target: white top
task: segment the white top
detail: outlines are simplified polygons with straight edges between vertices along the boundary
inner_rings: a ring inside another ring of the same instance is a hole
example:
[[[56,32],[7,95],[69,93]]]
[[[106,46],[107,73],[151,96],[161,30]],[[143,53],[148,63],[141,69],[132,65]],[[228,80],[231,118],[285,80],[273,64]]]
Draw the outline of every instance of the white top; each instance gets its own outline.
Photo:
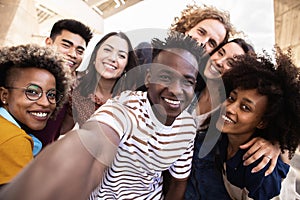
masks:
[[[194,110],[192,114],[195,119],[196,123],[197,130],[203,130],[208,128],[209,124],[205,124],[204,122],[215,112],[220,108],[220,105],[218,106],[212,110],[206,113],[199,115],[196,114],[196,110]]]
[[[119,135],[121,139],[117,154],[111,166],[106,172],[104,178],[99,186],[92,194],[90,199],[162,199],[162,171],[169,169],[172,176],[179,179],[184,179],[188,177],[190,173],[194,139],[196,132],[196,128],[194,120],[190,114],[185,111],[179,115],[171,126],[166,126],[159,122],[153,112],[146,92],[136,91],[125,91],[117,98],[110,100],[96,111],[89,121],[95,120],[106,124],[115,130]]]

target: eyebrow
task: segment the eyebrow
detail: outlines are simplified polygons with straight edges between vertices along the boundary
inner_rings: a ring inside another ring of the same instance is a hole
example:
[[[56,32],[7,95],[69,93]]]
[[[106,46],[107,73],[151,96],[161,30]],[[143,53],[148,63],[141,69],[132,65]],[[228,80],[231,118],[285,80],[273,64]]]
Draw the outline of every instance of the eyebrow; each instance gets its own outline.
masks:
[[[162,69],[162,70],[158,72],[163,73],[161,72],[166,73],[170,75],[174,75],[172,74],[176,73],[171,70]],[[191,79],[196,80],[197,78],[193,76],[189,75],[185,75],[181,76],[184,77],[186,79]]]
[[[226,54],[226,50],[222,47],[218,50],[221,51],[222,51],[222,53]]]
[[[74,46],[74,43],[69,40],[65,39],[62,39],[62,41],[67,43],[72,46]],[[80,49],[85,50],[85,48],[81,46],[78,46],[77,49]]]
[[[115,48],[111,45],[109,44],[105,44],[102,46],[108,46],[113,49]],[[122,52],[128,54],[128,52],[124,50],[120,50],[119,48],[119,52]]]
[[[241,99],[249,103],[254,104],[253,101],[249,100],[251,99],[245,98],[243,98]],[[239,95],[236,93],[239,93],[235,90],[234,90],[230,92],[234,94],[235,95]]]
[[[201,26],[199,26],[197,30],[201,30],[201,31],[205,32],[205,35],[207,33],[206,29]]]
[[[243,100],[253,105],[254,105],[253,101],[251,101],[251,100],[247,98],[243,98]]]

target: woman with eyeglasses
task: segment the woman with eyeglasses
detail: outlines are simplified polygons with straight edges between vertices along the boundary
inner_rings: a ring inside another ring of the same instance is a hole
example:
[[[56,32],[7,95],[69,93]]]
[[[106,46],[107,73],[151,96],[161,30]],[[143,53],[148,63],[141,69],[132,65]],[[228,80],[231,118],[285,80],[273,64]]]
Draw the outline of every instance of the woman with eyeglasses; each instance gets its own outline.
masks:
[[[0,187],[7,183],[38,154],[42,147],[41,142],[31,134],[32,131],[43,129],[46,125],[47,121],[50,117],[54,117],[56,112],[63,104],[65,95],[68,89],[68,74],[63,65],[63,60],[55,55],[53,51],[45,47],[40,47],[36,45],[21,45],[17,46],[0,48],[0,143]]]

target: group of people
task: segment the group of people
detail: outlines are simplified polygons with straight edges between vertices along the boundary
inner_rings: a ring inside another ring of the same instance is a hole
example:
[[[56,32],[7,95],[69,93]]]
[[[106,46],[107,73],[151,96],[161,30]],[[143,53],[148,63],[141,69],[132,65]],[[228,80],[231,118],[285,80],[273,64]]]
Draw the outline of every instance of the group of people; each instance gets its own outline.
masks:
[[[292,62],[291,53],[283,53],[279,47],[275,48],[275,61],[268,55],[258,55],[252,46],[243,39],[234,37],[237,32],[230,21],[229,13],[210,6],[188,5],[174,21],[165,39],[159,39],[154,36],[151,44],[143,43],[142,47],[133,48],[130,39],[122,32],[111,32],[102,37],[93,49],[86,69],[80,72],[76,71],[81,63],[88,44],[93,35],[89,27],[73,19],[63,19],[55,23],[44,47],[31,44],[0,48],[0,124],[0,199],[7,199],[178,199],[262,199],[283,198],[285,187],[296,187],[283,183],[292,172],[289,162],[300,143],[300,90],[299,69]],[[295,199],[296,194],[289,193],[290,199]],[[140,65],[146,65],[146,70],[141,69]],[[64,133],[64,138],[57,139]],[[145,85],[140,85],[141,79]]]

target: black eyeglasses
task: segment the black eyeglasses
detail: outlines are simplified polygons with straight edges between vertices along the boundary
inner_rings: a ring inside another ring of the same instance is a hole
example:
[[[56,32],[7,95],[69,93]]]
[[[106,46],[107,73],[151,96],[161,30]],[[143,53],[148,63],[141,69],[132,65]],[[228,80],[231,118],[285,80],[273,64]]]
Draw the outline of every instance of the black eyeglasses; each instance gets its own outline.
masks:
[[[37,85],[33,84],[31,84],[26,87],[5,87],[8,89],[20,89],[24,90],[24,92],[27,98],[32,101],[36,101],[40,99],[44,93],[41,87]],[[55,104],[62,100],[63,96],[62,94],[55,89],[50,89],[49,91],[45,92],[47,98],[50,104]]]

